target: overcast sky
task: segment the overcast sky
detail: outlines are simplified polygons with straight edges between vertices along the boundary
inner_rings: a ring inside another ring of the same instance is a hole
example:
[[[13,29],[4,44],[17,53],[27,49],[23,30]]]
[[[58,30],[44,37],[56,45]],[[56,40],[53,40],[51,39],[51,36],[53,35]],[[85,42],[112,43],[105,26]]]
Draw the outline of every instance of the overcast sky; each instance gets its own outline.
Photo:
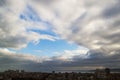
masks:
[[[67,71],[82,70],[88,70],[92,69],[109,67],[110,68],[120,68],[120,0],[99,0],[101,1],[95,0],[0,0],[0,72],[9,69],[23,69],[27,71],[48,71],[57,70],[62,71],[69,70]]]

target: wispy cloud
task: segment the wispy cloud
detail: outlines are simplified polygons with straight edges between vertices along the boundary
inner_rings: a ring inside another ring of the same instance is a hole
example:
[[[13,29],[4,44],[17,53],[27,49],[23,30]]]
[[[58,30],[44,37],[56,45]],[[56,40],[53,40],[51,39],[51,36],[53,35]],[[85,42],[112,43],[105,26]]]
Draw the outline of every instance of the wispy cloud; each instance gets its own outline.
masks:
[[[34,29],[38,29],[43,30],[43,28],[45,29],[42,24],[44,23],[39,24],[37,21],[37,23],[35,22],[34,24],[34,19],[35,19],[37,18],[33,16],[36,16],[33,11],[29,12],[29,14],[26,14],[28,16],[26,17],[25,14],[23,15],[21,16],[25,16],[24,18],[27,18],[25,19],[29,18],[33,20],[33,22],[29,21],[31,20],[25,21],[24,21],[19,17],[24,10],[27,6],[27,5],[26,1],[21,1],[17,2],[14,0],[13,0],[10,2],[6,0],[5,1],[1,1],[0,4],[1,2],[0,15],[0,37],[1,35],[0,42],[0,47],[5,48],[22,48],[26,47],[29,42],[39,42],[41,38],[42,39],[45,39],[54,41],[56,38],[54,36],[43,34],[42,35],[37,32],[33,32],[32,30],[31,31],[29,30],[28,32],[28,29]],[[15,3],[19,3],[18,5]],[[30,11],[29,9],[28,11]]]

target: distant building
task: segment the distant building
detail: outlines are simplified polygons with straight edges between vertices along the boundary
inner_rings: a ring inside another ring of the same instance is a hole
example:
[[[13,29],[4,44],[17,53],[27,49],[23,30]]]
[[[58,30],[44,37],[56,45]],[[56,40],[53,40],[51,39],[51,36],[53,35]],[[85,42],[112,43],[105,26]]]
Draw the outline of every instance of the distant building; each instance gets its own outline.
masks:
[[[95,74],[96,77],[99,78],[106,78],[108,74],[109,76],[110,72],[110,69],[108,68],[104,68],[106,69],[96,69]]]
[[[23,73],[26,71],[22,70],[20,71]]]
[[[110,69],[109,68],[105,68],[105,72],[108,76],[110,73]]]

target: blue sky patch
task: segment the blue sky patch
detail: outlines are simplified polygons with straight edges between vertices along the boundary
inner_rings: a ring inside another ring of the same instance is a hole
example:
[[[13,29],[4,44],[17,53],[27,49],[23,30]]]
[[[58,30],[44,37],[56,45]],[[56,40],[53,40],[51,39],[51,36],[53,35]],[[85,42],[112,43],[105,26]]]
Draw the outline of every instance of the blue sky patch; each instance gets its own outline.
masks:
[[[23,14],[22,12],[19,17],[20,17],[20,19],[27,21],[32,21],[37,22],[41,21],[40,17],[32,7],[28,5],[24,11],[23,10]]]
[[[34,43],[30,43],[29,42],[28,47],[25,48],[19,51],[19,52],[24,53],[29,53],[33,55],[42,56],[47,56],[52,57],[50,56],[55,56],[55,54],[53,53],[58,52],[63,52],[65,50],[74,50],[78,48],[79,46],[76,44],[69,44],[67,41],[63,40],[52,41],[46,40],[40,40],[40,43],[37,45],[32,44]],[[36,52],[39,51],[41,52]]]

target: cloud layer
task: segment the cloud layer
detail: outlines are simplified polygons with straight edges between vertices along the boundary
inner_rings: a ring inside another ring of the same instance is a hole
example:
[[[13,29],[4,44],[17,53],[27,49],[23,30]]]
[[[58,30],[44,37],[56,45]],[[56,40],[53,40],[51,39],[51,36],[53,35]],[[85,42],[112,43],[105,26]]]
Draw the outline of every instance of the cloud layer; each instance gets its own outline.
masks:
[[[109,54],[117,51],[120,47],[120,43],[119,38],[120,33],[119,16],[120,18],[119,11],[120,11],[119,0],[110,0],[112,1],[107,0],[103,0],[100,2],[99,2],[95,0],[86,1],[82,0],[71,0],[73,1],[65,0],[66,1],[62,0],[58,1],[58,0],[45,1],[41,0],[40,1],[36,0],[32,1],[34,2],[30,1],[27,3],[32,6],[40,16],[43,21],[46,21],[52,24],[53,31],[61,36],[61,38],[65,39],[69,41],[72,41],[80,45],[82,45],[90,49],[97,49]]]
[[[100,0],[102,1],[92,0],[87,1],[85,0],[22,0],[18,1],[14,0],[8,1],[10,0],[0,0],[0,52],[0,56],[2,56],[1,61],[4,60],[3,62],[6,61],[11,61],[13,64],[15,60],[17,62],[22,59],[25,58],[27,59],[27,62],[30,61],[30,65],[36,64],[30,68],[42,66],[44,67],[50,65],[51,65],[51,68],[56,67],[56,69],[62,69],[66,67],[80,68],[83,69],[83,67],[89,68],[98,67],[109,67],[113,68],[113,65],[116,65],[116,67],[120,67],[119,62],[120,54],[119,56],[120,48],[120,1],[118,0]],[[4,54],[12,53],[7,50],[7,48],[9,48],[20,49],[26,47],[30,42],[37,43],[42,39],[45,39],[53,41],[57,39],[59,39],[54,36],[53,36],[46,34],[41,34],[37,32],[33,30],[51,31],[60,36],[57,37],[59,37],[68,41],[68,42],[72,42],[76,43],[81,46],[87,47],[90,51],[89,50],[88,55],[84,54],[88,57],[86,58],[78,57],[81,56],[85,56],[81,54],[81,50],[77,50],[69,51],[65,50],[60,56],[56,56],[49,58],[41,63],[37,63],[29,57],[21,55],[21,56],[16,53],[15,53],[11,55],[13,57],[10,57]],[[25,68],[29,65],[19,65]],[[64,63],[63,59],[67,60]],[[26,60],[22,61],[19,62],[21,62],[26,62]],[[4,62],[8,65],[9,62]],[[72,59],[73,60],[69,62],[69,58],[70,60]],[[18,58],[18,56],[22,57],[22,58]],[[11,60],[6,60],[6,59],[10,59]],[[20,4],[15,4],[18,3]],[[113,62],[115,63],[110,63]]]
[[[2,1],[1,0],[0,19],[1,26],[0,29],[1,40],[0,42],[2,42],[0,46],[3,47],[16,47],[21,44],[21,48],[22,47],[26,46],[26,43],[28,43],[31,41],[39,41],[41,37],[40,38],[40,34],[28,30],[33,29],[47,30],[48,28],[47,23],[50,23],[52,26],[52,30],[61,36],[61,38],[65,39],[69,41],[72,41],[79,44],[89,48],[90,49],[100,49],[110,53],[111,52],[118,50],[120,47],[119,34],[120,36],[119,21],[119,16],[120,18],[119,11],[119,0],[114,0],[108,1],[110,0],[104,0],[100,2],[99,2],[95,0],[88,1],[80,0],[71,0],[73,1],[65,0],[66,1],[60,0],[61,1],[55,0],[50,0],[52,1],[44,0],[31,0],[19,1],[20,5],[16,5],[16,1],[14,0],[10,2],[8,0]],[[43,34],[42,39],[47,39],[54,40],[53,36],[46,35],[43,38]],[[16,43],[14,44],[14,46],[12,42]]]
[[[120,60],[119,55],[120,57],[120,54],[116,54],[112,55],[109,56],[97,51],[98,52],[92,51],[91,52],[92,54],[87,53],[86,55],[85,52],[83,56],[87,56],[87,58],[81,58],[81,55],[73,56],[74,55],[70,56],[73,58],[68,57],[71,55],[67,54],[68,58],[64,58],[66,57],[66,55],[56,56],[49,58],[51,57],[39,57],[27,54],[20,54],[19,52],[19,54],[12,51],[10,51],[7,49],[0,49],[0,64],[3,64],[1,65],[0,66],[0,71],[3,71],[7,69],[25,69],[27,71],[41,71],[50,72],[54,70],[57,71],[74,71],[85,70],[89,70],[99,68],[109,67],[112,68],[119,68],[120,64],[119,65]],[[75,49],[74,51],[69,54],[72,54],[74,52],[75,55]],[[65,54],[67,53],[62,53]],[[63,58],[65,59],[60,59]]]
[[[34,20],[32,21],[26,21],[26,22],[22,20],[20,16],[22,12],[23,12],[26,5],[27,4],[23,1],[19,1],[17,2],[14,0],[10,1],[6,0],[2,1],[4,0],[0,0],[0,37],[1,35],[0,42],[0,47],[5,48],[22,48],[26,47],[29,42],[31,42],[38,43],[40,39],[45,39],[53,41],[56,39],[52,36],[38,33],[31,30],[34,25],[35,28],[34,29],[38,29],[37,27],[39,26],[40,31],[41,30],[43,30],[43,26],[41,24],[37,25],[39,22],[34,22]],[[33,16],[35,15],[31,15],[29,17]],[[18,3],[20,4],[15,4]]]

